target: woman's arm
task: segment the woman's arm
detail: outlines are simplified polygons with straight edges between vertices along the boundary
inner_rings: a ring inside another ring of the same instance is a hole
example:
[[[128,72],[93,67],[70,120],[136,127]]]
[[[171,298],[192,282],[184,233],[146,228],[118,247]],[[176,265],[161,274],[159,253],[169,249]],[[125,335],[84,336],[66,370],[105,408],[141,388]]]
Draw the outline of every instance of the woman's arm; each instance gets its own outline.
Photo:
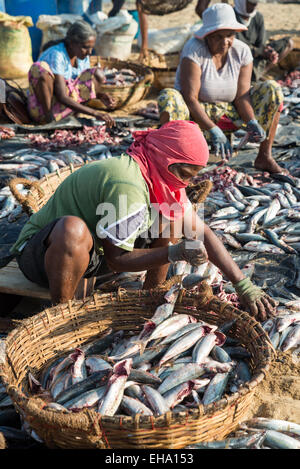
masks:
[[[199,102],[199,94],[201,86],[201,68],[195,63],[191,60],[185,57],[182,61],[180,69],[180,78],[181,92],[186,103],[189,109],[191,115],[194,121],[199,125],[202,130],[209,130],[214,127],[215,127],[215,123],[209,118]]]
[[[247,65],[242,67],[241,68],[238,80],[237,93],[235,99],[233,103],[239,114],[242,120],[246,123],[255,118],[254,112],[252,106],[250,99],[250,94],[251,80],[253,64],[251,63]]]
[[[54,93],[58,101],[74,111],[80,113],[91,115],[99,119],[103,119],[109,126],[113,125],[113,121],[111,117],[107,114],[102,113],[97,110],[93,109],[89,107],[76,102],[66,94],[65,87],[65,78],[61,75],[55,75],[54,86]]]

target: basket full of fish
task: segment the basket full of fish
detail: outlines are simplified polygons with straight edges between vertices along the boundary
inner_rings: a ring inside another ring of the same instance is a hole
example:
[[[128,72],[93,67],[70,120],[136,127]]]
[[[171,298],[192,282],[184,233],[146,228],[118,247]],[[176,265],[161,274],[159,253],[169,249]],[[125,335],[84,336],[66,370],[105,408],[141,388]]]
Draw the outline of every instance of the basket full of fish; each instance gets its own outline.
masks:
[[[27,319],[7,336],[0,358],[0,376],[10,397],[32,436],[52,448],[164,448],[177,449],[203,441],[222,440],[244,420],[256,386],[264,379],[272,359],[272,347],[260,324],[247,314],[216,298],[205,281],[199,282],[199,276],[174,277],[172,287],[139,292],[120,289],[117,293],[95,294],[83,302],[75,301],[47,309],[37,315]]]
[[[151,69],[141,64],[126,62],[111,58],[105,58],[93,56],[91,59],[91,65],[94,66],[98,65],[103,73],[103,83],[99,92],[112,98],[109,103],[100,99],[93,99],[88,101],[86,105],[102,110],[114,110],[133,105],[144,99],[149,92],[154,79],[154,75]]]

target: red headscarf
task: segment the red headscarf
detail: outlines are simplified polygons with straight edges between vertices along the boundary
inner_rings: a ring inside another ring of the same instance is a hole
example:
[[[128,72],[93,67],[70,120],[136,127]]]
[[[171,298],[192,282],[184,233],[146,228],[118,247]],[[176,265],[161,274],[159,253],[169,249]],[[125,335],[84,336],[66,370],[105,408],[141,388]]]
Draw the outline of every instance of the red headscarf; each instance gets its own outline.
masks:
[[[196,123],[188,121],[172,121],[167,123],[157,130],[151,129],[144,131],[139,131],[132,133],[135,140],[127,152],[139,165],[143,176],[148,186],[150,194],[150,202],[154,204],[159,204],[159,211],[168,219],[172,220],[183,217],[184,211],[184,207],[188,202],[185,190],[188,184],[178,178],[167,169],[171,165],[177,163],[205,166],[207,164],[209,153],[207,144],[201,131]]]

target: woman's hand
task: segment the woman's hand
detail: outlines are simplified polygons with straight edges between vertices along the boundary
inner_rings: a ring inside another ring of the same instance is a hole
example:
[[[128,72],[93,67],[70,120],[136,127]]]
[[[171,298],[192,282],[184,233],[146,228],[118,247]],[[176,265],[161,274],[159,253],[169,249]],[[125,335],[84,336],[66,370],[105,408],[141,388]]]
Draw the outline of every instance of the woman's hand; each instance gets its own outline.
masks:
[[[149,53],[147,48],[142,48],[140,51],[139,58],[138,56],[138,61],[142,63],[146,63],[147,62],[149,57]]]
[[[274,64],[276,64],[278,61],[279,55],[272,47],[268,45],[264,50],[264,58],[265,58],[270,62]]]
[[[168,247],[168,260],[172,263],[179,261],[185,261],[193,266],[197,266],[204,263],[208,261],[208,258],[206,250],[202,241],[198,240],[185,240],[173,245]]]
[[[277,303],[260,288],[254,285],[249,278],[245,278],[233,285],[238,295],[242,305],[247,309],[250,310],[250,314],[255,317],[260,321],[264,321],[270,316],[274,316],[276,311],[276,307]]]
[[[221,129],[217,126],[216,126],[208,130],[210,134],[212,141],[212,146],[215,153],[217,156],[220,152],[223,159],[227,157],[231,157],[232,153],[232,149],[230,143],[225,135]]]
[[[249,142],[258,143],[260,143],[266,139],[266,133],[262,127],[260,125],[256,119],[252,119],[247,123],[246,130],[248,134],[249,138],[248,137]]]
[[[103,120],[109,128],[115,126],[115,122],[114,120],[110,115],[106,113],[102,113],[98,111],[95,111],[91,114],[98,120]]]

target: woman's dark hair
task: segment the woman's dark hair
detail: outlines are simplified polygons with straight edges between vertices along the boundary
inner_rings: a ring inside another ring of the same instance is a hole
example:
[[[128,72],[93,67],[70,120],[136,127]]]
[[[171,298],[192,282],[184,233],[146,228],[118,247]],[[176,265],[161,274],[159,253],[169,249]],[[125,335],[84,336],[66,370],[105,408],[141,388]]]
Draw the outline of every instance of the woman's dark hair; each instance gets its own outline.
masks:
[[[91,36],[96,37],[96,33],[92,26],[86,22],[82,20],[81,20],[72,24],[68,30],[65,38],[65,42],[74,43],[83,43],[87,41]]]
[[[66,43],[83,43],[87,41],[91,36],[96,37],[96,32],[86,21],[80,20],[71,25],[67,32],[67,33],[64,39],[53,40],[46,43],[42,48],[41,52],[43,52],[47,49],[62,42]]]

